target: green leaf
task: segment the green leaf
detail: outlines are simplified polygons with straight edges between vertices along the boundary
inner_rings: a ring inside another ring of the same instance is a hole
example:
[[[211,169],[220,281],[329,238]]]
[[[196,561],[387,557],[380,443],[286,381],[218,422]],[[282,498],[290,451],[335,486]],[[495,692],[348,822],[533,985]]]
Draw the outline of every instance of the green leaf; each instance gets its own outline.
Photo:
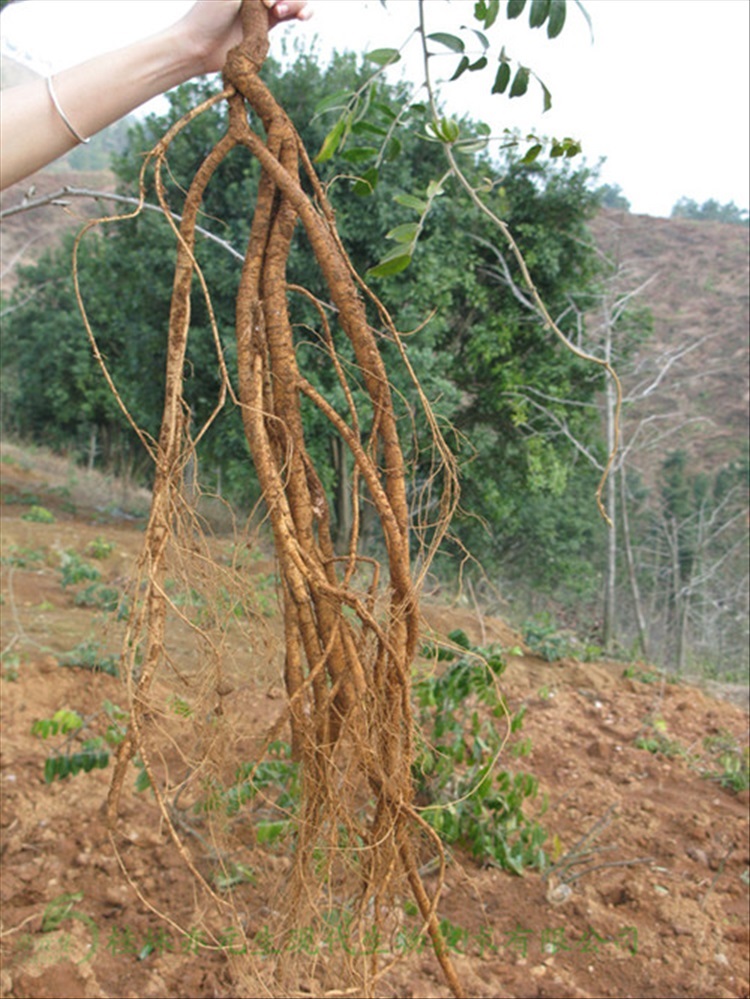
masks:
[[[499,0],[477,0],[474,9],[474,18],[483,23],[484,29],[489,29],[497,18],[500,8],[500,4]]]
[[[389,251],[386,255],[382,257],[379,263],[384,264],[389,263],[394,260],[399,258],[405,254],[411,256],[413,253],[413,247],[410,248],[400,244]]]
[[[566,18],[566,0],[551,0],[551,4],[547,26],[547,34],[550,39],[557,37],[563,29]]]
[[[471,154],[486,149],[488,144],[486,139],[471,139],[467,140],[463,140],[459,143],[456,146],[457,151],[464,154]]]
[[[509,63],[502,61],[498,69],[491,93],[504,93],[510,81],[511,71]]]
[[[138,792],[142,792],[151,787],[151,781],[145,767],[141,767],[136,778],[135,785],[135,790]]]
[[[387,129],[367,121],[358,121],[352,125],[351,131],[355,134],[368,133],[384,137],[388,134]]]
[[[393,200],[399,204],[405,207],[411,208],[422,214],[427,211],[429,206],[427,202],[410,194],[400,194],[395,196]]]
[[[529,148],[522,158],[521,162],[526,165],[533,163],[542,151],[542,145],[538,143]]]
[[[488,63],[488,60],[486,56],[482,56],[473,63],[469,65],[468,69],[472,72],[480,70],[486,67]]]
[[[372,167],[362,173],[360,179],[356,181],[353,187],[353,192],[359,196],[368,196],[372,194],[378,182],[379,174],[377,167]]]
[[[341,90],[322,99],[314,108],[314,114],[317,115],[329,110],[336,109],[341,109],[347,107],[350,99],[353,95],[352,91],[348,90]]]
[[[476,29],[471,29],[478,39],[484,51],[486,51],[489,47],[489,41],[484,33]]]
[[[449,633],[447,637],[453,644],[457,645],[466,650],[471,649],[471,641],[466,633],[461,629],[455,629]]]
[[[484,21],[484,26],[487,31],[494,23],[499,15],[500,4],[499,0],[490,0],[488,7],[488,11]]]
[[[418,223],[404,223],[393,228],[386,234],[386,238],[395,240],[400,243],[411,243],[415,238],[418,232]]]
[[[581,152],[581,146],[579,142],[568,137],[561,140],[553,139],[550,154],[551,158],[558,158],[563,156],[571,158],[577,155]]]
[[[468,57],[463,55],[452,77],[447,82],[452,82],[460,77],[470,66],[470,61]]]
[[[375,266],[367,271],[367,277],[388,277],[400,273],[408,267],[412,258],[410,253],[403,253],[399,256],[393,257],[389,260],[385,259]]]
[[[552,99],[551,94],[549,90],[543,82],[537,77],[537,79],[542,89],[543,93],[543,111],[546,112],[551,109],[552,103]]]
[[[441,194],[442,194],[442,188],[441,181],[433,179],[428,184],[426,191],[428,199],[431,200]]]
[[[52,783],[54,780],[56,775],[57,757],[46,757],[44,765],[44,779],[47,784]]]
[[[385,159],[388,163],[394,161],[400,154],[402,150],[402,143],[398,138],[392,137],[387,144],[385,152]]]
[[[456,151],[464,154],[480,152],[487,149],[489,143],[486,138],[466,138],[459,141],[455,146]]]
[[[529,21],[530,27],[535,28],[540,27],[548,17],[550,5],[550,0],[532,0],[529,16]]]
[[[461,39],[454,35],[442,32],[437,32],[426,36],[431,40],[435,41],[458,53],[462,53],[466,50],[464,43]]]
[[[399,61],[401,57],[398,50],[391,48],[380,48],[365,54],[366,59],[380,66],[385,66],[393,64]]]
[[[378,151],[375,147],[355,147],[345,151],[342,155],[343,159],[349,162],[362,162],[372,158],[373,156],[377,155]]]
[[[460,134],[460,128],[456,120],[443,118],[439,123],[431,123],[428,127],[444,142],[449,144],[455,142],[458,138]]]
[[[520,16],[524,8],[526,0],[508,0],[507,10],[506,13],[508,19],[514,19]]]
[[[321,163],[331,159],[338,147],[346,129],[346,118],[341,118],[329,132],[324,141],[320,151],[315,159],[315,163]]]
[[[258,823],[256,827],[256,840],[259,845],[269,844],[275,841],[287,831],[289,827],[288,819],[278,821],[267,821]]]
[[[527,67],[520,66],[516,72],[511,87],[509,95],[511,98],[523,96],[527,92],[529,80],[529,71]]]
[[[526,707],[524,704],[516,713],[511,720],[511,733],[515,733],[521,728],[526,711]]]
[[[372,101],[372,107],[378,111],[391,121],[395,121],[398,116],[392,109],[390,106],[382,102]]]

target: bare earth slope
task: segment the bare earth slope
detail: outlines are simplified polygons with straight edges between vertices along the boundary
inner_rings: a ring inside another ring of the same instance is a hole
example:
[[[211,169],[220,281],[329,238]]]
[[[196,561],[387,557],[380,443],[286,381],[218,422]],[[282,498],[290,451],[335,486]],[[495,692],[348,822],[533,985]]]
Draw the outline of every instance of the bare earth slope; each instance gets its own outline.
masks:
[[[623,663],[546,662],[524,654],[513,657],[502,682],[511,710],[528,705],[522,735],[529,755],[504,759],[502,765],[535,773],[548,806],[541,820],[549,831],[548,849],[558,862],[589,859],[545,879],[533,871],[522,878],[479,865],[458,851],[449,867],[441,915],[451,923],[449,940],[469,994],[478,997],[748,997],[748,867],[750,860],[747,790],[736,795],[706,775],[718,762],[707,746],[747,742],[747,711],[688,685],[663,683],[642,663],[625,673]],[[48,785],[43,782],[44,742],[30,734],[31,723],[66,706],[88,716],[104,702],[126,703],[121,679],[58,665],[58,657],[86,638],[100,640],[104,651],[116,651],[118,635],[109,614],[75,605],[73,593],[60,587],[60,553],[104,539],[115,547],[99,564],[104,582],[117,586],[140,549],[138,526],[110,514],[96,495],[96,481],[77,479],[49,462],[43,467],[8,445],[3,448],[1,528],[3,660],[0,775],[2,852],[2,917],[0,995],[10,997],[204,997],[237,995],[225,957],[178,933],[142,903],[124,881],[107,838],[102,815],[110,770],[97,770]],[[125,856],[147,900],[186,928],[198,924],[200,907],[189,873],[162,829],[150,795],[132,793],[125,806]],[[381,995],[405,998],[447,996],[432,955],[413,946],[382,982]],[[231,892],[257,941],[262,939],[264,878],[270,870],[283,880],[284,857],[250,844],[241,862],[257,872],[256,883],[237,883]],[[232,709],[258,729],[277,717],[280,663],[270,660],[249,683],[239,684]],[[442,634],[461,627],[476,641],[514,648],[519,639],[500,621],[444,606],[425,606],[426,623]],[[53,512],[53,524],[23,519],[35,503]],[[660,754],[636,747],[635,740],[663,734]],[[316,995],[314,982],[300,982],[299,995]],[[273,563],[257,562],[259,581]]]
[[[625,378],[626,390],[658,372],[659,364],[684,346],[697,345],[676,362],[654,392],[626,420],[641,419],[648,414],[668,416],[671,427],[699,418],[682,437],[673,438],[670,447],[685,447],[702,469],[710,469],[739,456],[748,440],[748,404],[750,400],[750,344],[747,333],[750,322],[750,229],[746,226],[679,219],[664,219],[603,210],[591,225],[597,247],[626,266],[632,275],[628,287],[634,288],[650,277],[655,278],[633,304],[646,306],[653,315],[653,335],[639,350],[634,361],[640,373]],[[647,474],[663,454],[658,450],[643,460]]]

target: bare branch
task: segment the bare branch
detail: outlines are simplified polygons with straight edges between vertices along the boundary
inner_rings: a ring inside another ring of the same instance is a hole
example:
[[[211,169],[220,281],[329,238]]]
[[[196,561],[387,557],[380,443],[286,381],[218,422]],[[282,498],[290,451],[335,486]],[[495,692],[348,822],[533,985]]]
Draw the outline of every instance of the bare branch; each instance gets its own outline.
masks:
[[[87,198],[95,200],[104,200],[134,206],[140,206],[163,215],[165,211],[161,206],[141,201],[136,198],[102,191],[64,186],[57,191],[32,200],[25,199],[21,204],[0,211],[0,220],[48,205],[67,207],[69,198]],[[196,225],[195,231],[221,247],[237,260],[244,261],[244,256],[225,240],[208,230]],[[182,216],[174,212],[168,212],[178,224],[182,221]]]
[[[715,338],[721,334],[718,332],[699,337],[701,338],[685,347],[677,348],[674,352],[668,353],[665,360],[656,377],[646,388],[632,390],[636,393],[633,397],[641,399],[646,398],[656,390],[664,379],[672,366],[707,341]]]
[[[509,392],[503,394],[510,397],[518,397],[523,399],[544,415],[547,419],[551,421],[579,452],[600,472],[605,468],[602,464],[571,431],[566,421],[562,419],[549,408],[529,395],[523,392]]]

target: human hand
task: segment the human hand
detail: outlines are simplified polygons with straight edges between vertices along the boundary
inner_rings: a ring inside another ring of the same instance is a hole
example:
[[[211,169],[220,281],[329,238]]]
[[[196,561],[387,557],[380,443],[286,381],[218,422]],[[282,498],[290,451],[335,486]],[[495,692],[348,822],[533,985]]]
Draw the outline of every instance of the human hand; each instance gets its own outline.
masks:
[[[269,11],[269,28],[274,27],[278,23],[289,20],[308,20],[312,15],[312,11],[307,5],[307,0],[261,0]]]
[[[198,0],[177,26],[182,31],[196,68],[191,75],[222,70],[228,50],[242,41],[242,31],[239,13],[242,0]],[[267,9],[269,29],[282,22],[290,20],[306,20],[313,14],[307,5],[307,0],[261,0]]]

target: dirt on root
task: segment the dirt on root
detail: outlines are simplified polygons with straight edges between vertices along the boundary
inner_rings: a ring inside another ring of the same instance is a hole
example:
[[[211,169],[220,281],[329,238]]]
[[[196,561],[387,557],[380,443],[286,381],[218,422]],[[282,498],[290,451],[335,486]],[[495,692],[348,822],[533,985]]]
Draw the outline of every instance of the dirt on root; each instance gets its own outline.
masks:
[[[532,808],[548,831],[553,873],[527,872],[522,878],[479,864],[457,850],[450,861],[440,907],[451,951],[470,997],[748,997],[750,835],[747,790],[735,793],[719,781],[722,748],[746,745],[748,733],[747,688],[731,691],[739,703],[725,701],[696,686],[670,682],[646,664],[546,662],[529,654],[507,624],[468,609],[425,603],[425,633],[462,629],[478,644],[500,643],[511,655],[501,684],[511,711],[528,707],[515,754],[502,765],[535,774],[541,790]],[[121,678],[59,663],[82,642],[96,642],[99,658],[117,654],[122,625],[114,613],[75,602],[80,587],[61,587],[61,558],[67,550],[83,556],[112,545],[97,562],[103,586],[121,587],[141,547],[140,521],[118,504],[99,503],[106,481],[73,482],[52,462],[28,462],[20,451],[4,447],[2,499],[2,742],[0,764],[2,855],[1,997],[227,997],[239,994],[229,931],[218,950],[198,934],[178,931],[201,925],[204,904],[148,793],[128,792],[123,806],[121,853],[142,897],[127,883],[108,838],[103,814],[110,769],[44,783],[45,742],[31,733],[32,723],[68,706],[86,718],[126,699]],[[282,891],[289,858],[251,842],[238,869],[259,874],[223,887],[257,946],[257,962],[272,959],[263,948],[269,882]],[[249,734],[260,732],[277,717],[282,699],[278,653],[270,639],[253,676],[236,683],[230,710]],[[448,996],[430,950],[414,940],[380,984],[380,994],[396,998]],[[263,633],[279,633],[268,585],[275,567],[267,556],[252,563],[262,597]],[[290,986],[290,994],[315,995],[314,966],[330,943],[307,941],[311,976]],[[31,508],[47,510],[55,520],[39,522]]]

